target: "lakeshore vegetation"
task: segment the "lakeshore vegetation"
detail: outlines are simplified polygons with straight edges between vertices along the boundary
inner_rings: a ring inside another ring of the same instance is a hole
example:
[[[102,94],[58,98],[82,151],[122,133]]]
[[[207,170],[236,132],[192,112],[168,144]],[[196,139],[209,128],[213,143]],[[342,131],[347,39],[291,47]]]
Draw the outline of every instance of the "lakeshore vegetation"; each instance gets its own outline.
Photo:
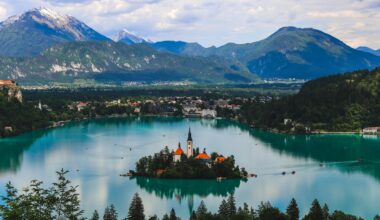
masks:
[[[77,191],[77,186],[73,186],[70,180],[66,178],[67,171],[63,170],[57,171],[57,180],[51,187],[45,188],[43,182],[36,180],[31,181],[30,185],[20,190],[16,189],[11,183],[6,184],[5,195],[1,196],[0,215],[4,220],[17,220],[21,219],[30,220],[42,220],[67,219],[74,220],[85,219],[84,212],[80,207],[79,195]],[[308,213],[302,217],[295,198],[291,200],[287,208],[284,212],[273,206],[268,202],[263,202],[256,208],[251,207],[245,202],[241,208],[237,206],[234,195],[230,194],[227,199],[223,199],[216,213],[208,211],[205,203],[201,201],[197,209],[191,213],[190,220],[275,220],[296,220],[300,219],[307,220],[358,220],[362,218],[351,215],[338,210],[330,212],[327,204],[321,205],[318,200],[314,200]],[[156,215],[150,216],[146,216],[142,200],[136,192],[132,199],[128,209],[128,215],[124,218],[120,218],[116,209],[112,204],[106,207],[103,214],[95,210],[89,220],[116,220],[120,219],[133,220],[145,220],[143,219],[156,220],[160,218]],[[161,220],[180,220],[173,208],[169,213],[164,215]],[[379,220],[380,216],[375,216],[373,220]]]
[[[254,99],[242,106],[242,116],[248,123],[257,127],[263,128],[275,131],[294,132],[299,133],[325,131],[354,131],[359,132],[362,128],[380,125],[380,67],[372,71],[363,70],[344,74],[325,77],[306,82],[300,90],[298,94],[275,99],[265,103],[260,102],[260,100]],[[285,119],[289,119],[285,124]]]

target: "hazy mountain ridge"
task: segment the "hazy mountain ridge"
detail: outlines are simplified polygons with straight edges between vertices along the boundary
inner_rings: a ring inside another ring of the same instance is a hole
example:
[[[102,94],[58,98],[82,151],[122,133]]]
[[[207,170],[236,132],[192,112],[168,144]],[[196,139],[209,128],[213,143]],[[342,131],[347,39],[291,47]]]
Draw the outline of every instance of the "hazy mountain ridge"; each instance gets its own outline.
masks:
[[[28,84],[52,82],[69,82],[75,79],[95,79],[99,81],[105,81],[117,83],[125,81],[160,81],[164,80],[168,81],[185,80],[201,83],[207,83],[250,82],[255,79],[254,75],[237,66],[232,63],[220,62],[218,58],[195,58],[183,57],[166,53],[160,53],[148,46],[143,44],[127,45],[122,43],[104,42],[72,42],[61,45],[56,45],[46,50],[39,56],[28,58],[5,58],[0,60],[0,78],[5,78],[14,79]]]
[[[207,56],[214,55],[238,61],[247,66],[250,71],[263,78],[291,78],[310,79],[331,74],[361,69],[371,69],[380,65],[380,60],[377,56],[364,52],[353,49],[338,39],[316,29],[308,28],[284,27],[279,30],[265,39],[257,42],[242,44],[229,43],[220,47],[200,48],[198,43],[196,51],[194,45],[184,42],[178,43],[167,41],[165,43],[157,42],[152,45],[158,50],[167,51],[181,55],[194,56]],[[178,50],[174,48],[176,44],[180,46]]]
[[[121,31],[111,39],[116,42],[122,42],[128,44],[128,45],[140,43],[150,43],[152,42],[148,39],[143,38],[131,32],[126,29],[124,29]]]
[[[380,49],[376,50],[368,47],[363,46],[359,46],[361,47],[356,48],[357,50],[373,54],[377,56],[380,56]]]

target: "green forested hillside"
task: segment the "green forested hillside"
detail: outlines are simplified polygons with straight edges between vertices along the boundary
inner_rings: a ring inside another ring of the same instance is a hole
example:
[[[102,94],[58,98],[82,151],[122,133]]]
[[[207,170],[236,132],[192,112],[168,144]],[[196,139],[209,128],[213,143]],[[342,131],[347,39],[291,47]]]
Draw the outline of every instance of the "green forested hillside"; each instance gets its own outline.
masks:
[[[243,107],[243,116],[251,123],[255,123],[257,126],[267,128],[275,128],[281,130],[294,130],[304,131],[305,127],[309,127],[313,130],[340,131],[349,131],[358,130],[364,127],[371,126],[380,126],[380,67],[372,71],[360,71],[326,77],[310,81],[304,84],[299,93],[293,96],[281,98],[264,104],[254,101]],[[284,119],[291,119],[292,123],[284,124]]]
[[[48,115],[43,112],[36,109],[32,105],[23,104],[19,102],[15,99],[8,100],[6,93],[4,88],[0,88],[0,137],[14,135],[33,130],[46,127],[49,125],[48,119]]]
[[[128,81],[188,81],[200,83],[235,83],[250,82],[254,80],[256,76],[237,64],[223,60],[223,58],[211,57],[184,57],[172,54],[164,53],[160,53],[148,46],[143,44],[127,45],[123,43],[101,42],[73,42],[60,45],[54,46],[44,51],[40,56],[29,58],[4,58],[0,60],[0,78],[6,79],[10,78],[24,84],[33,84],[53,82],[71,82],[76,79],[90,79],[103,82],[121,83]]]
[[[268,37],[260,41],[242,44],[229,43],[219,47],[214,47],[204,48],[198,44],[192,43],[168,41],[155,43],[151,45],[158,50],[189,56],[217,56],[232,60],[238,61],[244,65],[253,73],[257,75],[261,78],[283,78],[314,79],[323,76],[362,69],[371,69],[380,65],[380,57],[374,55],[366,52],[355,50],[338,39],[324,32],[311,28],[283,27]]]

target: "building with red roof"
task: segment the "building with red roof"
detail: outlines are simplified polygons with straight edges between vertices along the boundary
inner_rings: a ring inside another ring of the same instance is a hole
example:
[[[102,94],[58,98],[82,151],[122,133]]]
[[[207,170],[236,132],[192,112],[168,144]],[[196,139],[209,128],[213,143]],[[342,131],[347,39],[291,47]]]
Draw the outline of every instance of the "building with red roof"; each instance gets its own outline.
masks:
[[[11,80],[0,80],[0,85],[9,85],[7,86],[11,85],[15,85],[15,82]]]
[[[184,152],[181,147],[180,143],[179,143],[177,148],[175,152],[174,151],[173,161],[176,162],[180,162],[181,160],[182,153],[183,155],[184,153]]]
[[[215,158],[215,162],[221,163],[225,161],[227,159],[223,156],[221,155]]]
[[[210,159],[210,156],[207,154],[205,148],[204,151],[196,156],[195,158],[197,159],[208,160]]]

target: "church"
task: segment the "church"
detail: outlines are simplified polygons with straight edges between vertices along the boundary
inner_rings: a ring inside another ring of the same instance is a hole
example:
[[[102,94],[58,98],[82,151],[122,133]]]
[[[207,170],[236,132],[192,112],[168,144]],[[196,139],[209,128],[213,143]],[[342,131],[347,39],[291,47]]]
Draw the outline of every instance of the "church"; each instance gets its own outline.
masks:
[[[186,152],[187,159],[188,158],[195,156],[195,157],[196,159],[209,160],[210,158],[210,157],[206,152],[205,150],[201,153],[198,155],[194,156],[193,145],[193,141],[191,131],[191,129],[189,128],[187,141]],[[177,148],[173,153],[173,162],[180,162],[181,160],[182,155],[185,154],[185,153],[182,149],[180,143],[179,143]]]

